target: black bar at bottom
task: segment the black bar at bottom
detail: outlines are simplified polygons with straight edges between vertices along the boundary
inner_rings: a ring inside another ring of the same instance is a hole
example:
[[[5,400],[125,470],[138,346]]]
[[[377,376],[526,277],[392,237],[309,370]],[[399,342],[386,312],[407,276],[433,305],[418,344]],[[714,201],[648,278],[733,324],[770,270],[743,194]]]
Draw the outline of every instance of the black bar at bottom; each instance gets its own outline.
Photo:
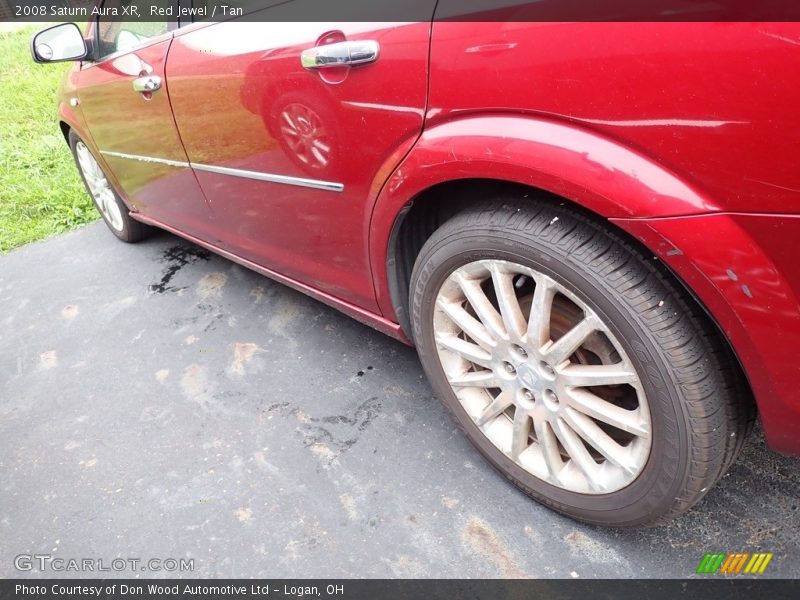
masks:
[[[328,600],[401,600],[421,598],[428,599],[465,600],[540,599],[547,600],[620,599],[631,598],[653,600],[697,599],[701,598],[733,600],[793,600],[799,597],[800,587],[797,580],[740,579],[720,576],[706,579],[680,580],[344,580],[340,579],[300,580],[197,579],[169,580],[108,579],[18,579],[0,580],[0,598],[69,600],[91,598],[114,600],[149,600],[197,598],[227,600],[241,599],[284,600],[321,598]]]

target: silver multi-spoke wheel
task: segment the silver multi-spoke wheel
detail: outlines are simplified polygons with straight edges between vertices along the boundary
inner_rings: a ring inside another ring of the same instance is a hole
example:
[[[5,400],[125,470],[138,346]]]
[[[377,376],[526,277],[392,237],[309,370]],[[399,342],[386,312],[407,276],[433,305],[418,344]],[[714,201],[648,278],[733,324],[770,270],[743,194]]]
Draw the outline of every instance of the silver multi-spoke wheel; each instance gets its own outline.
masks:
[[[101,213],[112,228],[120,233],[123,229],[124,223],[123,216],[113,190],[101,168],[87,147],[82,141],[78,141],[75,146],[75,150],[79,166],[92,196]]]
[[[624,349],[600,317],[573,292],[546,275],[528,267],[503,260],[480,260],[458,268],[443,282],[436,297],[433,324],[438,355],[448,381],[464,410],[490,441],[510,459],[531,474],[557,487],[583,494],[606,494],[626,487],[642,473],[651,449],[651,418],[643,386]]]

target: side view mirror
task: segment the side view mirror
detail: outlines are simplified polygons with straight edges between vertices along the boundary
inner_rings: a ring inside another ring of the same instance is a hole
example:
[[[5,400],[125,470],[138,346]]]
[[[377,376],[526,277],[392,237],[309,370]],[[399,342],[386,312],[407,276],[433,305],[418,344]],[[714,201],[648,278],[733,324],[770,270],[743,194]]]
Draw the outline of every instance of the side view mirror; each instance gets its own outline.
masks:
[[[38,63],[44,63],[79,60],[85,58],[87,54],[87,47],[80,28],[74,23],[64,23],[43,30],[34,35],[31,44],[31,51],[34,61]]]

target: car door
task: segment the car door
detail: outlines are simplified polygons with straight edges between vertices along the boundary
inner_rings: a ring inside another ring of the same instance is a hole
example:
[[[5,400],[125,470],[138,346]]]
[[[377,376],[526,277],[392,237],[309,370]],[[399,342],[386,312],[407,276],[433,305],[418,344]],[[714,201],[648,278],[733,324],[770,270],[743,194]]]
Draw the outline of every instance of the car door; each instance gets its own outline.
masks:
[[[383,24],[379,23],[301,23],[271,22],[278,7],[259,11],[256,23],[235,20],[209,25],[195,25],[177,33],[168,58],[168,78],[174,114],[182,140],[212,212],[209,241],[244,258],[368,310],[377,311],[368,258],[369,219],[377,191],[421,131],[425,109],[430,23]],[[301,54],[333,44],[344,44],[318,53],[320,61],[342,49],[362,56],[362,64],[329,68],[303,68]]]
[[[175,24],[165,20],[153,22],[123,21],[102,16],[91,27],[90,34],[95,50],[95,60],[82,63],[79,75],[78,102],[96,150],[117,181],[119,190],[132,209],[160,222],[192,235],[205,231],[209,213],[206,201],[190,167],[173,119],[165,81],[165,63]],[[110,15],[113,9],[137,4],[137,0],[106,0],[102,5]],[[165,5],[168,0],[146,0]]]

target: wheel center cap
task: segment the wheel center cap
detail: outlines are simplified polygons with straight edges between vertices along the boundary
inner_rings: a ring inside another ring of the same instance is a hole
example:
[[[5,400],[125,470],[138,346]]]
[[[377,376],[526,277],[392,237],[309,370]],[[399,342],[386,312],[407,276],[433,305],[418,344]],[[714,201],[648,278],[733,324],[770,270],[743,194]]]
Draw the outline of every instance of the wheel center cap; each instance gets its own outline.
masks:
[[[534,391],[539,391],[543,388],[541,379],[536,371],[528,365],[524,364],[517,367],[517,375],[520,382],[527,388]]]

